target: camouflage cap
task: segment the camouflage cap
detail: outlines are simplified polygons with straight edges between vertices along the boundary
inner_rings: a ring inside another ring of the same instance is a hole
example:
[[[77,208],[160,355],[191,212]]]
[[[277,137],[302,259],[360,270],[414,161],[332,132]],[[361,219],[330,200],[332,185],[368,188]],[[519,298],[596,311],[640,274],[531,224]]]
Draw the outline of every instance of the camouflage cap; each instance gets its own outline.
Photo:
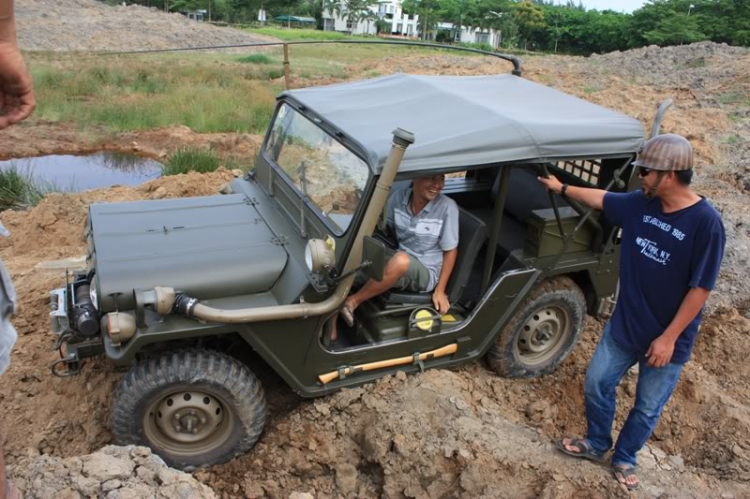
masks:
[[[636,160],[633,165],[659,171],[678,171],[691,170],[693,166],[693,153],[692,148],[688,140],[680,135],[672,134],[663,134],[650,139],[646,142],[643,148],[639,153]]]

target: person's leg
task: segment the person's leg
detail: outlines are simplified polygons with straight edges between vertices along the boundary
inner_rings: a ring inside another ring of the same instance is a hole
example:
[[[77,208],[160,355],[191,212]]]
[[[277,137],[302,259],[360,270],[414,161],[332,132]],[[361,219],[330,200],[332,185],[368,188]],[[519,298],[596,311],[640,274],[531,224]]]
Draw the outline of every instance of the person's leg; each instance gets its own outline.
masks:
[[[635,403],[619,435],[612,460],[613,465],[626,465],[632,467],[636,465],[636,454],[644,445],[652,433],[660,417],[662,410],[669,399],[678,381],[683,365],[672,363],[660,368],[648,367],[645,361],[641,361],[639,367],[639,375]]]
[[[347,298],[345,305],[352,312],[363,302],[381,294],[388,290],[392,287],[405,275],[409,268],[410,260],[409,256],[403,251],[397,251],[390,259],[386,265],[383,278],[381,281],[370,279],[355,293]]]
[[[612,338],[611,325],[607,324],[587,371],[585,381],[585,408],[587,423],[587,431],[585,441],[597,454],[604,455],[612,446],[611,430],[616,408],[616,388],[623,376],[631,366],[637,362],[637,357],[633,354],[622,349]]]

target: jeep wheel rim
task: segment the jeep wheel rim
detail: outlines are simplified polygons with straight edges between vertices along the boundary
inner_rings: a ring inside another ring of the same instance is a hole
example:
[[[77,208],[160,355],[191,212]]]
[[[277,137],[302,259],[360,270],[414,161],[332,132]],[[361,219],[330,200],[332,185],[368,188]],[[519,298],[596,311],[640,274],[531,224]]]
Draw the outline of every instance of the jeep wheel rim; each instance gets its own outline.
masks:
[[[230,436],[234,424],[235,416],[231,410],[227,410],[221,399],[210,393],[193,390],[172,392],[152,403],[145,416],[144,427],[147,439],[158,447],[172,454],[188,456],[210,452],[224,444]]]
[[[557,356],[560,350],[570,336],[570,317],[566,310],[561,307],[551,306],[535,311],[526,321],[523,325],[516,346],[516,352],[524,363],[528,365],[536,365],[545,363]]]

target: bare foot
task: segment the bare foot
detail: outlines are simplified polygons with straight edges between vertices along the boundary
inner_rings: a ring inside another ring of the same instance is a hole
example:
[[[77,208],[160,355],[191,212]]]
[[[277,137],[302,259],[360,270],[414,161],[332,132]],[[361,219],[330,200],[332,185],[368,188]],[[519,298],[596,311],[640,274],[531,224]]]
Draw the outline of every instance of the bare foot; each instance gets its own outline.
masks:
[[[617,464],[612,466],[613,474],[620,484],[629,490],[634,490],[638,488],[640,483],[635,471],[635,467],[627,464]]]

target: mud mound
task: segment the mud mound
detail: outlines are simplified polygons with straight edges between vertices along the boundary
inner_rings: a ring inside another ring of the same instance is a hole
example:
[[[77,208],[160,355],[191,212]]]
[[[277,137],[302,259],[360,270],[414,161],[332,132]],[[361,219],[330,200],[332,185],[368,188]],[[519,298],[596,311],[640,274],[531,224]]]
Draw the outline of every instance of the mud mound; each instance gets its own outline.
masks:
[[[270,37],[254,35],[229,28],[222,28],[191,20],[178,13],[169,14],[159,10],[136,5],[122,6],[110,6],[94,0],[17,0],[15,8],[18,30],[18,44],[25,50],[66,51],[118,51],[256,43],[276,40]]]
[[[108,446],[93,454],[65,459],[46,456],[32,457],[21,460],[9,470],[15,485],[26,497],[44,499],[95,497],[110,499],[135,499],[139,498],[172,499],[177,497],[196,499],[212,499],[216,497],[213,491],[187,474],[168,468],[158,456],[152,454],[148,448],[131,446],[126,447]]]
[[[707,70],[709,64],[720,66],[733,61],[737,58],[750,55],[750,49],[711,42],[700,42],[694,44],[664,47],[654,45],[622,52],[613,52],[602,55],[593,54],[591,60],[604,66],[608,69],[619,74],[638,75],[638,77],[663,83],[675,83],[685,79],[684,74],[689,72],[693,76],[702,74],[706,79],[714,80],[722,75],[716,73],[715,69]]]
[[[499,498],[508,497],[614,497],[620,489],[609,477],[607,468],[581,464],[560,454],[542,433],[504,417],[502,388],[493,396],[494,379],[471,379],[465,372],[429,371],[421,375],[407,377],[403,372],[357,389],[342,391],[328,398],[306,403],[279,422],[261,441],[252,453],[229,464],[195,473],[199,479],[208,483],[219,493],[251,497],[281,497],[288,491],[302,491],[317,497],[402,497],[418,498],[473,497]],[[680,458],[668,455],[654,447],[647,447],[641,455],[641,475],[647,482],[642,497],[668,497],[707,497],[715,493],[715,484],[710,479],[705,482],[686,470]],[[531,419],[538,421],[552,420],[557,416],[551,404],[538,399],[523,412]]]
[[[33,256],[44,259],[51,259],[77,256],[85,251],[84,233],[88,208],[91,203],[129,201],[143,199],[206,196],[216,194],[222,185],[242,174],[238,171],[231,172],[221,168],[215,172],[208,174],[191,173],[156,179],[136,188],[116,187],[87,191],[80,193],[56,193],[46,196],[41,203],[28,212],[18,211],[4,211],[0,217],[1,221],[11,233],[11,237],[0,241],[0,248],[9,248],[17,255]]]

